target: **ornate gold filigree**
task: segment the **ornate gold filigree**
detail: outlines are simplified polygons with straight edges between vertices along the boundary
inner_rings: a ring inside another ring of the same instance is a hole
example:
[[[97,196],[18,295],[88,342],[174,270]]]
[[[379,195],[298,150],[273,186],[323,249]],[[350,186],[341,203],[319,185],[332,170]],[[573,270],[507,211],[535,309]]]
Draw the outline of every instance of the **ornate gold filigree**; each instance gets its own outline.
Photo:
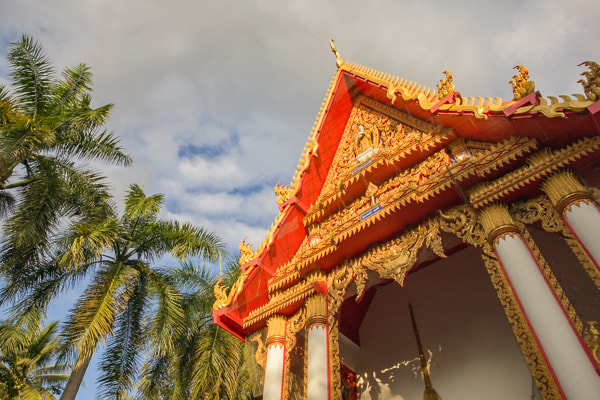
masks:
[[[588,67],[589,71],[584,71],[581,75],[585,76],[587,80],[580,80],[577,82],[582,84],[587,100],[594,102],[600,99],[600,66],[598,63],[591,61],[586,61],[579,64],[578,66],[584,65]]]
[[[440,227],[442,231],[453,233],[467,244],[482,248],[482,258],[495,290],[523,354],[540,393],[543,399],[562,399],[558,388],[539,348],[533,333],[506,278],[503,273],[492,247],[480,222],[478,214],[471,206],[462,205],[440,214]]]
[[[569,209],[576,202],[581,200],[586,201],[590,200],[592,196],[585,187],[578,179],[572,171],[563,170],[550,176],[540,185],[540,187],[548,197],[556,209],[561,214]]]
[[[244,320],[243,326],[246,328],[266,319],[266,318],[277,313],[283,309],[294,304],[297,304],[316,292],[312,283],[306,280],[296,284],[285,291],[275,292],[271,295],[268,303],[252,310]]]
[[[425,157],[439,149],[455,136],[449,131],[442,131],[437,127],[387,106],[363,97],[353,109],[330,168],[319,197],[313,206],[309,210],[304,221],[305,225],[309,225],[324,215],[327,207],[332,203],[342,197],[348,187],[360,180],[367,174],[377,168],[393,164],[398,168],[407,167],[416,154],[421,154]]]
[[[346,291],[354,276],[352,268],[346,263],[334,270],[329,274],[327,282],[328,290],[328,323],[329,327],[328,331],[329,349],[329,384],[330,400],[342,400],[341,385],[340,357],[339,340],[339,322],[340,310]]]
[[[373,209],[372,200],[366,193],[339,211],[331,214],[315,226],[310,226],[311,236],[305,239],[292,259],[277,270],[268,287],[271,292],[297,281],[303,268],[335,251],[338,244],[377,221],[395,211],[412,203],[421,203],[450,188],[458,182],[468,179],[475,175],[482,177],[493,172],[504,165],[537,149],[538,144],[535,139],[514,137],[489,147],[488,151],[466,159],[459,163],[451,164],[445,151],[436,152],[418,165],[400,172],[395,176],[377,186],[377,200],[378,208],[370,217],[362,218],[365,212]],[[311,235],[319,233],[319,241]],[[448,167],[444,168],[445,163]]]
[[[255,253],[252,249],[252,245],[247,242],[245,237],[240,243],[239,248],[240,252],[239,265],[243,265],[255,258]]]
[[[565,241],[582,266],[596,286],[600,291],[600,273],[587,253],[566,225],[547,197],[542,196],[517,205],[513,209],[513,216],[520,222],[526,224],[531,224],[540,221],[543,229],[548,232],[553,233],[561,233]]]
[[[492,243],[497,243],[499,239],[508,234],[511,235],[520,232],[520,227],[515,222],[509,212],[506,204],[493,204],[484,208],[480,213],[479,219],[489,242]]]
[[[284,369],[283,386],[283,399],[286,400],[290,399],[290,370],[292,353],[297,343],[297,335],[306,325],[306,308],[302,306],[294,315],[288,319],[286,335],[286,353]]]
[[[279,184],[278,182],[274,188],[274,191],[277,197],[276,202],[280,205],[284,203],[290,199],[294,194],[295,190],[290,188],[289,185],[284,186],[280,186],[280,182]]]
[[[439,211],[440,217],[440,228],[442,231],[454,234],[464,242],[476,247],[483,247],[487,242],[487,236],[479,220],[477,212],[471,207],[466,205],[454,207],[454,208],[445,212]]]
[[[418,257],[418,253],[424,246],[430,248],[437,255],[442,258],[446,258],[439,234],[439,223],[435,220],[429,220],[419,226],[415,229],[404,234],[398,239],[387,242],[372,249],[352,263],[361,267],[375,271],[383,279],[393,279],[403,287],[405,277],[408,271],[416,264]]]
[[[255,360],[257,364],[261,367],[263,371],[260,383],[262,387],[264,384],[264,371],[266,370],[267,350],[266,346],[262,339],[262,331],[255,332],[247,338],[248,341],[257,343],[257,349],[255,353]]]
[[[445,74],[445,78],[443,78],[437,86],[438,90],[438,94],[437,98],[440,100],[449,95],[453,93],[454,93],[455,87],[455,86],[452,82],[452,76],[451,72],[446,70],[446,71],[442,72]]]
[[[500,200],[505,196],[533,182],[537,182],[557,171],[561,171],[566,167],[586,156],[600,149],[600,136],[583,138],[561,149],[555,150],[544,148],[539,151],[528,158],[525,165],[514,170],[493,181],[487,182],[483,182],[469,189],[468,193],[471,204],[476,208],[480,208],[486,205]]]
[[[513,292],[504,275],[492,249],[490,244],[485,243],[482,255],[483,261],[499,299],[504,309],[505,314],[511,326],[516,339],[520,346],[522,353],[534,379],[542,399],[562,400],[562,397],[543,355],[538,346],[534,335],[517,301]]]
[[[519,69],[519,75],[513,75],[514,82],[512,79],[510,82],[513,88],[513,100],[519,100],[531,93],[535,90],[535,84],[533,81],[529,81],[529,74],[527,68],[521,65],[516,65],[513,69]]]
[[[245,282],[251,274],[257,267],[256,265],[252,265],[247,268],[239,277],[230,289],[229,294],[227,292],[221,285],[222,278],[219,279],[213,288],[216,299],[213,305],[213,310],[217,310],[223,307],[230,305],[233,300],[240,294],[243,288]]]
[[[532,254],[553,291],[558,299],[576,331],[583,338],[583,324],[562,288],[562,287],[551,270],[546,260],[532,238],[527,229],[523,225],[522,236],[530,249]]]
[[[591,352],[596,362],[600,365],[600,331],[597,326],[599,325],[597,321],[585,321],[588,325],[584,332],[584,337],[585,341]]]

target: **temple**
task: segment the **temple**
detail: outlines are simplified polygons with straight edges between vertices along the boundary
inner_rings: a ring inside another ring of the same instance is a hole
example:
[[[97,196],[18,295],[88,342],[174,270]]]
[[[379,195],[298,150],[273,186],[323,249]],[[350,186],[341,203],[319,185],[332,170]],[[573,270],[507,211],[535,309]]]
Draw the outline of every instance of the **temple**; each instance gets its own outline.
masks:
[[[583,94],[542,97],[524,66],[515,67],[512,99],[462,97],[447,70],[436,91],[378,71],[344,61],[331,42],[338,66],[291,183],[275,187],[279,212],[265,238],[256,248],[241,242],[240,277],[230,289],[215,285],[214,322],[245,341],[256,398],[325,400],[354,399],[600,399],[600,207],[600,67],[594,62],[581,63]]]

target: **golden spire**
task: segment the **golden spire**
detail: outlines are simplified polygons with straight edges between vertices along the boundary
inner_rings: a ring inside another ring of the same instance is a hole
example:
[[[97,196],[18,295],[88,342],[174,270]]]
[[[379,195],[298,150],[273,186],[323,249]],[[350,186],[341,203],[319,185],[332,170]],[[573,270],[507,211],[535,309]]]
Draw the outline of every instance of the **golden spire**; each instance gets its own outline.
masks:
[[[418,329],[414,315],[413,309],[411,304],[409,302],[409,309],[412,321],[413,329],[419,352],[419,354],[425,385],[424,400],[440,400],[439,396],[433,387],[427,366],[427,361],[426,361],[419,335]]]
[[[343,65],[345,64],[343,59],[341,57],[336,48],[334,44],[334,40],[332,39],[331,39],[329,40],[332,51],[336,56],[336,66],[339,68],[337,69],[342,68]]]

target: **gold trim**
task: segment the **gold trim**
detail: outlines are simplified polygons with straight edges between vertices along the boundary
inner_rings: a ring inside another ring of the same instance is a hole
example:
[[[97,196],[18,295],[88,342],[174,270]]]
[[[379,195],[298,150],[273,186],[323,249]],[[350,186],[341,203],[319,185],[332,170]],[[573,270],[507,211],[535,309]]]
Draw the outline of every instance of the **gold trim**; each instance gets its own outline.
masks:
[[[284,366],[283,389],[283,400],[290,400],[290,373],[292,352],[297,344],[297,335],[301,330],[305,328],[307,320],[306,315],[307,317],[306,307],[302,307],[291,317],[288,320],[286,332],[286,354]]]
[[[580,201],[589,201],[593,198],[587,189],[571,171],[561,171],[548,177],[540,186],[541,190],[544,191],[558,212],[562,214],[570,209],[572,205]]]
[[[285,344],[286,338],[285,336],[286,332],[286,328],[287,318],[283,315],[274,315],[268,319],[267,324],[267,336],[266,343],[267,349],[273,345],[277,346]]]
[[[503,307],[506,316],[515,336],[525,360],[529,367],[533,378],[540,393],[541,398],[545,400],[562,400],[559,389],[541,352],[538,346],[534,335],[526,319],[506,278],[502,272],[498,261],[489,243],[485,243],[482,254],[482,258],[487,271],[490,276],[491,281],[497,293],[499,300]]]
[[[526,165],[518,168],[504,175],[500,178],[490,182],[483,182],[472,187],[468,192],[470,203],[476,208],[481,208],[488,204],[499,201],[504,197],[525,186],[535,182],[539,181],[557,171],[561,171],[570,164],[595,151],[600,150],[600,136],[588,138],[583,138],[561,149],[553,151],[547,147],[530,156],[526,161]]]
[[[540,197],[530,200],[515,207],[514,216],[517,221],[526,224],[531,224],[540,221],[542,227],[546,232],[553,233],[561,233],[565,241],[595,285],[600,291],[600,273],[594,263],[570,230],[564,223],[561,217],[545,195]]]
[[[339,322],[341,307],[345,293],[354,276],[352,268],[345,264],[332,271],[328,276],[328,323],[329,327],[328,331],[329,353],[329,400],[342,400],[341,383],[339,336]]]
[[[493,204],[480,211],[480,221],[489,242],[493,244],[500,240],[503,236],[521,232],[518,227],[508,211],[506,204]]]
[[[420,164],[401,172],[378,186],[377,201],[380,210],[370,217],[361,220],[360,215],[372,207],[372,199],[365,195],[358,198],[341,210],[330,215],[321,222],[310,227],[311,234],[303,241],[293,258],[285,264],[279,267],[268,283],[268,292],[274,292],[300,279],[300,273],[303,269],[335,251],[339,243],[384,217],[410,204],[425,202],[443,191],[448,190],[458,182],[469,179],[476,175],[483,176],[494,171],[519,157],[536,149],[538,145],[536,139],[512,137],[491,147],[489,151],[443,168],[440,159],[446,153],[442,151],[434,154]],[[319,234],[319,240],[312,240],[313,236]]]
[[[316,325],[321,325],[326,326],[327,322],[327,300],[325,296],[320,294],[316,294],[306,299],[305,304],[307,310],[306,315],[306,322],[307,330]]]
[[[548,366],[544,359],[533,334],[510,286],[502,271],[491,244],[487,241],[487,235],[475,210],[468,206],[462,205],[440,214],[440,227],[442,231],[454,234],[465,243],[482,249],[482,259],[506,316],[538,388],[543,399],[562,400],[560,393]]]

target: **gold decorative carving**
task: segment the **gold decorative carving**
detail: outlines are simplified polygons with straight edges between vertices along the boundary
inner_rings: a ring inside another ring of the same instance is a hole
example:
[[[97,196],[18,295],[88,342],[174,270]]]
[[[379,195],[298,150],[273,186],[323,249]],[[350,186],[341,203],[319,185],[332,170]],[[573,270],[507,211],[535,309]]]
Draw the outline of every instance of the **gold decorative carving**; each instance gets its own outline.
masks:
[[[315,294],[310,297],[305,301],[305,305],[307,310],[306,315],[306,324],[308,330],[313,326],[318,325],[326,325],[328,321],[327,320],[327,301],[325,296],[320,294]]]
[[[286,335],[286,353],[284,369],[283,386],[283,400],[287,400],[290,399],[290,375],[291,359],[293,351],[297,343],[297,335],[306,325],[306,308],[302,306],[294,315],[288,319]]]
[[[437,86],[438,90],[438,94],[437,98],[440,100],[449,95],[455,92],[455,86],[452,82],[453,78],[451,72],[447,70],[443,72],[445,74],[445,78],[443,78]]]
[[[439,149],[453,138],[454,134],[448,130],[438,132],[440,128],[367,98],[362,97],[352,111],[319,197],[315,203],[309,210],[304,222],[307,226],[324,215],[327,206],[341,198],[348,187],[361,179],[367,174],[377,168],[392,164],[399,168],[408,166],[415,154],[423,154],[423,158]]]
[[[509,212],[506,204],[493,204],[480,211],[480,221],[489,242],[494,243],[507,234],[519,233],[519,229]]]
[[[289,187],[289,185],[284,186],[280,186],[280,182],[279,184],[278,182],[274,188],[274,191],[277,197],[276,202],[280,205],[284,203],[290,199],[295,193],[295,190]]]
[[[464,242],[476,247],[483,247],[487,242],[487,236],[479,221],[477,212],[470,206],[463,205],[444,212],[439,211],[440,217],[440,229],[445,232],[453,233]]]
[[[563,170],[548,177],[540,186],[541,190],[547,195],[557,211],[561,214],[570,209],[573,204],[579,201],[588,201],[591,199],[591,195],[586,188],[577,178],[573,172],[569,171]]]
[[[479,208],[491,203],[501,200],[503,197],[528,184],[539,181],[553,173],[562,170],[569,165],[594,152],[600,150],[600,136],[583,138],[563,148],[554,151],[548,148],[545,148],[532,155],[526,160],[526,164],[494,181],[481,183],[475,186],[468,191],[470,202],[475,208]]]
[[[533,81],[529,81],[529,74],[527,68],[521,65],[516,65],[513,69],[519,69],[519,75],[513,75],[514,82],[512,79],[510,82],[513,88],[513,100],[519,100],[531,93],[535,90],[535,84]]]
[[[586,71],[580,74],[585,76],[587,80],[580,80],[577,82],[582,84],[586,98],[590,101],[594,102],[600,99],[600,66],[598,63],[591,61],[586,61],[579,64],[578,66],[584,65],[588,67],[589,71]]]
[[[278,269],[268,285],[268,290],[272,292],[299,280],[301,270],[306,266],[335,251],[337,244],[367,227],[376,221],[412,203],[420,203],[428,200],[443,191],[449,189],[458,182],[468,179],[475,175],[482,177],[513,161],[517,157],[530,153],[538,147],[536,139],[513,137],[490,147],[488,151],[469,158],[460,163],[450,165],[446,153],[442,151],[435,153],[418,165],[400,172],[394,177],[378,185],[376,203],[382,208],[369,218],[361,218],[361,215],[373,207],[371,198],[366,193],[349,204],[343,209],[324,218],[319,224],[309,226],[310,236],[305,239],[292,259]],[[444,168],[444,162],[448,167]]]
[[[481,224],[477,212],[471,207],[464,205],[440,213],[440,227],[442,231],[453,233],[467,244],[482,248],[482,259],[514,334],[532,374],[542,398],[556,400],[563,399],[558,388],[539,348],[532,332],[514,294],[503,273],[491,245],[487,240],[487,236]]]
[[[257,343],[257,349],[255,353],[255,360],[258,365],[262,368],[263,372],[262,377],[260,381],[261,386],[264,385],[264,371],[266,370],[267,350],[266,346],[262,339],[262,331],[258,331],[253,334],[246,339],[250,341]]]
[[[228,295],[226,289],[221,286],[222,277],[218,280],[213,289],[215,297],[215,301],[213,304],[213,310],[217,310],[223,307],[230,305],[233,300],[240,294],[246,281],[251,274],[258,266],[254,265],[248,267],[238,278],[231,288]]]
[[[281,310],[291,305],[299,303],[316,292],[312,282],[305,280],[294,285],[284,291],[274,292],[271,295],[268,303],[251,311],[244,320],[243,327],[247,328],[271,316],[276,314]]]
[[[585,321],[588,325],[585,330],[584,337],[585,341],[589,348],[596,362],[600,365],[600,331],[598,327],[599,323],[596,321]]]
[[[513,208],[513,216],[520,222],[526,224],[531,224],[540,221],[543,229],[548,232],[553,233],[561,233],[565,241],[591,279],[600,291],[600,273],[586,251],[584,250],[579,242],[565,224],[560,216],[546,196],[542,196],[520,204]]]
[[[241,255],[239,261],[239,265],[243,265],[255,258],[255,253],[252,249],[250,244],[247,242],[245,237],[240,244],[239,248]]]
[[[341,57],[334,44],[334,40],[330,38],[329,42],[333,53],[335,54],[336,58],[336,64],[337,68],[342,68],[344,65],[344,61]]]
[[[267,349],[273,345],[281,345],[285,344],[286,340],[286,328],[287,318],[283,315],[274,315],[269,318],[267,322],[267,336],[266,343]]]
[[[419,250],[424,246],[430,248],[437,255],[442,258],[446,258],[439,234],[439,223],[434,220],[429,220],[416,228],[404,234],[399,238],[375,247],[352,263],[371,270],[376,271],[382,279],[392,279],[402,286],[407,273],[417,262]]]
[[[483,261],[507,317],[525,360],[528,365],[542,399],[561,400],[563,399],[546,362],[537,344],[536,339],[519,305],[511,288],[502,272],[498,261],[489,243],[485,243],[482,255]]]
[[[329,348],[329,384],[330,400],[342,400],[341,385],[340,357],[339,340],[339,323],[340,309],[347,289],[353,278],[353,270],[347,263],[332,271],[328,276],[328,322],[329,328],[328,332]]]
[[[355,275],[354,281],[356,288],[357,295],[356,296],[356,302],[360,302],[365,294],[366,288],[368,281],[368,274],[365,268],[359,263],[355,262],[353,265],[354,277]]]

